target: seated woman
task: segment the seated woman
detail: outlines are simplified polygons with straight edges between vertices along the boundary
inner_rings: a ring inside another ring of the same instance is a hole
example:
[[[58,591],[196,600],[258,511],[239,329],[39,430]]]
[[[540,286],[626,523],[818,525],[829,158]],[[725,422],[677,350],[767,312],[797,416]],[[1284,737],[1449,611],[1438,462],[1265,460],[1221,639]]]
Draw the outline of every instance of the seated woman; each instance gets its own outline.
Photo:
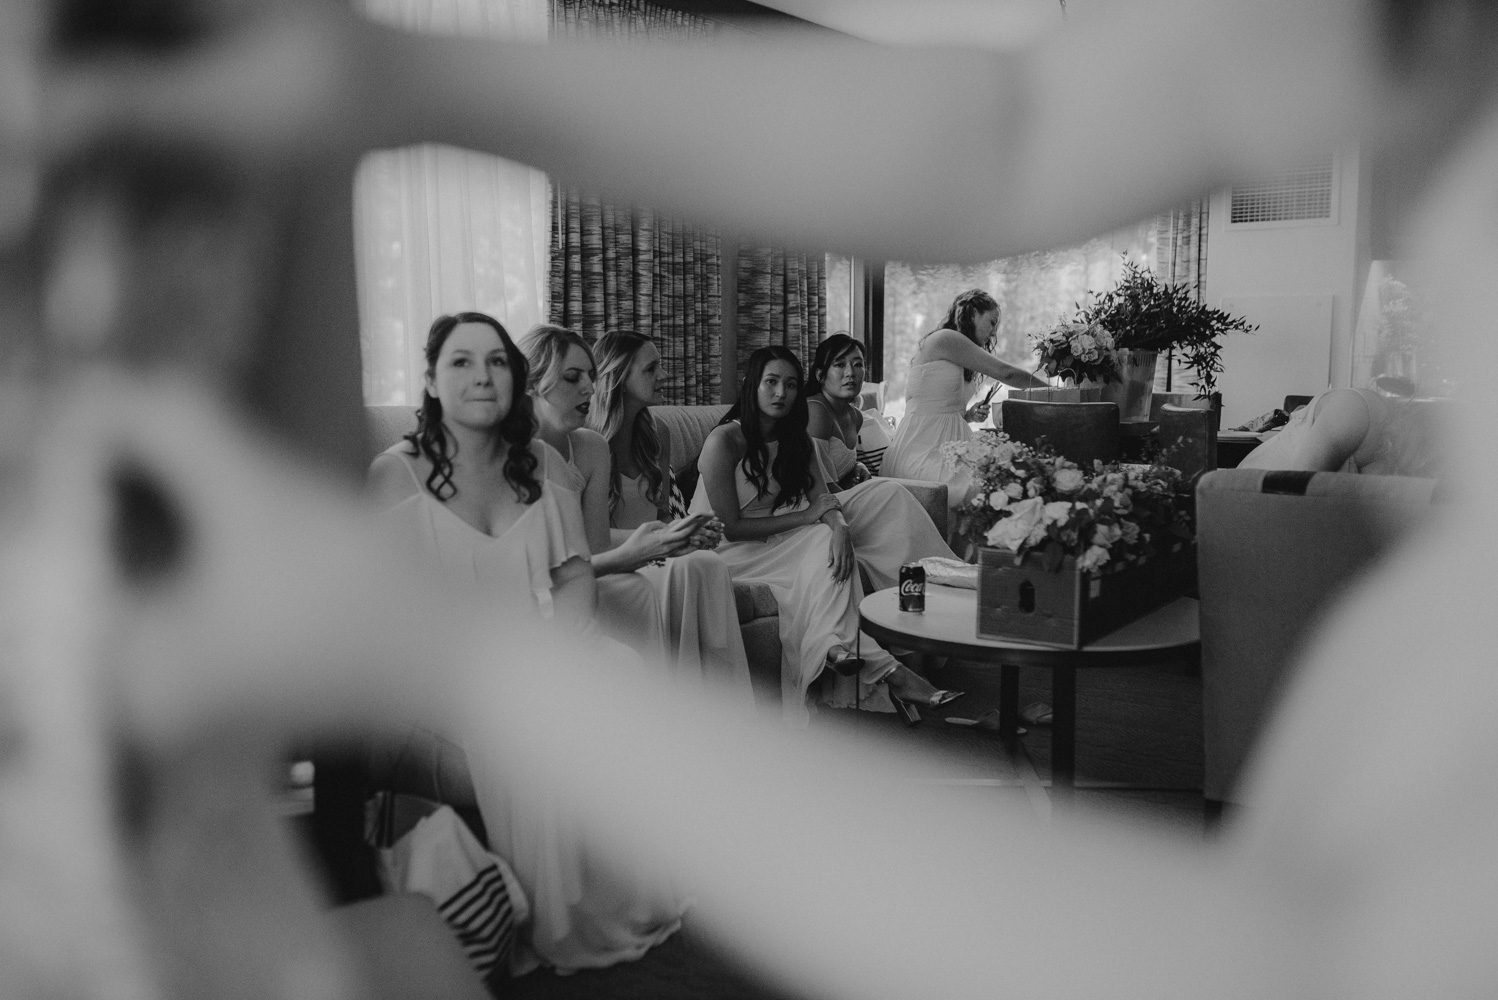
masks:
[[[863,345],[846,334],[838,333],[819,344],[810,367],[808,395],[808,429],[827,480],[837,491],[859,564],[876,591],[897,585],[899,566],[928,556],[956,558],[922,505],[900,483],[871,477],[855,453],[863,418],[856,406],[863,386],[864,358]]]
[[[989,354],[1000,319],[999,304],[984,291],[975,288],[956,297],[940,327],[924,336],[911,360],[906,392],[907,409],[883,458],[883,476],[946,482],[949,488],[948,505],[954,509],[970,499],[971,475],[946,461],[939,448],[946,442],[972,438],[969,422],[982,422],[990,414],[987,399],[969,406],[975,377],[980,374],[1008,385],[1022,388],[1047,386],[1048,382]]]
[[[597,341],[598,376],[597,397],[589,415],[589,426],[605,439],[608,451],[606,489],[603,493],[608,525],[618,534],[685,514],[685,504],[674,484],[670,465],[671,443],[667,430],[656,423],[648,408],[659,402],[660,354],[650,338],[631,332],[608,332]],[[692,550],[640,571],[657,587],[666,621],[667,638],[676,652],[679,675],[710,680],[722,691],[747,706],[754,704],[747,657],[736,614],[732,578],[726,562],[713,550],[722,539],[722,523],[713,517],[692,528]]]
[[[1238,467],[1286,470],[1359,472],[1378,474],[1435,475],[1437,462],[1436,449],[1431,446],[1431,427],[1422,424],[1419,411],[1407,401],[1414,393],[1414,385],[1404,378],[1382,376],[1374,380],[1375,388],[1337,388],[1325,390],[1292,414],[1287,425],[1244,457]]]
[[[581,336],[558,327],[541,325],[532,329],[518,345],[527,362],[529,395],[538,437],[563,457],[555,471],[556,479],[579,497],[597,586],[597,616],[604,633],[630,646],[655,665],[668,662],[664,631],[655,590],[635,569],[684,549],[690,544],[685,534],[669,532],[659,523],[643,527],[621,545],[612,542],[600,498],[606,489],[607,447],[599,436],[583,427],[593,392],[594,360]]]
[[[648,339],[631,334],[610,334],[599,342],[605,358],[604,396],[595,398],[596,368],[592,351],[579,333],[559,327],[539,324],[519,344],[530,366],[530,386],[540,437],[563,453],[579,493],[605,620],[621,613],[649,619],[653,630],[665,637],[672,673],[696,684],[708,679],[748,707],[753,707],[747,660],[736,616],[724,613],[735,606],[728,566],[711,549],[721,538],[715,522],[673,530],[666,508],[647,501],[653,488],[661,496],[661,455],[645,406],[654,399],[654,371],[660,359]],[[601,426],[609,430],[623,415],[625,423],[612,431],[615,440],[624,438],[633,498],[647,503],[624,504],[619,498],[620,460],[603,434],[582,425],[592,417],[602,417]],[[649,395],[643,402],[627,392],[632,356],[637,353],[649,363]],[[644,472],[635,467],[633,444],[643,447]],[[635,345],[633,353],[619,350],[621,341]],[[651,358],[645,358],[639,344],[648,346]]]
[[[908,713],[906,703],[935,707],[959,697],[959,692],[938,690],[864,636],[861,657],[853,655],[858,635],[858,603],[862,596],[850,535],[835,495],[826,490],[806,428],[807,413],[800,362],[790,350],[779,346],[757,349],[749,358],[738,402],[708,436],[699,460],[701,474],[691,509],[714,514],[723,522],[725,543],[718,548],[736,580],[766,583],[777,599],[782,653],[782,703],[785,722],[802,727],[808,722],[807,697],[813,683],[825,678],[824,697],[833,706],[848,707],[864,694],[853,685],[883,683],[896,708]]]
[[[383,507],[382,521],[452,581],[505,608],[534,607],[571,631],[593,629],[594,580],[577,496],[551,478],[563,463],[554,450],[533,438],[525,360],[496,319],[480,313],[460,313],[435,320],[426,343],[426,386],[415,432],[374,459],[368,474],[372,491]],[[683,909],[667,878],[637,869],[625,873],[595,858],[558,811],[545,787],[516,788],[488,778],[479,760],[471,761],[475,789],[492,849],[508,860],[534,904],[529,944],[540,960],[563,969],[599,967],[637,958],[678,930]]]

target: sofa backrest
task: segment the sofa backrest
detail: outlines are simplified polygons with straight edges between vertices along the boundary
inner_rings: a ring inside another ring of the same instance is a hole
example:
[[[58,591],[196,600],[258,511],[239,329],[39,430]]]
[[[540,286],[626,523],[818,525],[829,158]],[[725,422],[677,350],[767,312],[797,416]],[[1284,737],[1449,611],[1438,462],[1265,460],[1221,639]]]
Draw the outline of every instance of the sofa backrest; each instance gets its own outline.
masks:
[[[659,426],[667,427],[672,443],[672,452],[669,458],[673,472],[678,474],[697,458],[708,435],[730,408],[728,404],[718,405],[678,406],[653,406],[651,412]]]
[[[366,406],[367,448],[366,461],[372,461],[374,457],[396,443],[406,434],[416,430],[416,408],[411,406]]]
[[[1430,516],[1435,480],[1328,472],[1290,472],[1253,469],[1211,471],[1200,479],[1196,492],[1204,721],[1204,795],[1209,801],[1234,801],[1240,772],[1291,672],[1296,655],[1324,610],[1394,542]]]

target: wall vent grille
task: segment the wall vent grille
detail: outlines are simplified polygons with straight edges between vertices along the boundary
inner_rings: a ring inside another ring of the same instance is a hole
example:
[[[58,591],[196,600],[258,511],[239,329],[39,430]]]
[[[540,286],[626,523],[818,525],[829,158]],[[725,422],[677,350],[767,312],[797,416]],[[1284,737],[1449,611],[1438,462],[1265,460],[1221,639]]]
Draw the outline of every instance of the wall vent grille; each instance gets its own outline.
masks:
[[[1312,221],[1329,221],[1334,219],[1335,167],[1334,157],[1328,156],[1323,160],[1259,181],[1235,185],[1232,189],[1229,224],[1234,225]]]

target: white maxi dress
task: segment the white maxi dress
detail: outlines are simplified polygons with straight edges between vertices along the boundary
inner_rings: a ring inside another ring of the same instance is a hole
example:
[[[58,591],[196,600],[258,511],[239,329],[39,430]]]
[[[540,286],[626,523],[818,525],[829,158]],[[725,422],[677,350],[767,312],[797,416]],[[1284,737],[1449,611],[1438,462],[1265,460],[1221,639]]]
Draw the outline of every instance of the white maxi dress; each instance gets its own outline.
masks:
[[[469,754],[468,762],[491,848],[508,861],[531,901],[532,918],[528,936],[521,942],[534,953],[516,957],[517,974],[540,961],[564,971],[602,967],[639,958],[678,930],[686,905],[667,874],[633,867],[626,871],[602,860],[607,852],[590,846],[542,783],[502,779],[487,767],[485,756]],[[470,588],[500,609],[544,615],[550,607],[551,571],[574,557],[589,555],[579,499],[555,480],[563,459],[543,444],[542,494],[502,536],[492,536],[467,523],[422,487],[402,443],[390,449],[405,461],[416,485],[413,495],[379,515],[380,522],[455,585]],[[638,666],[638,657],[618,643],[598,637],[600,655]],[[496,663],[504,664],[503,651],[496,651]]]
[[[820,522],[774,535],[763,541],[722,542],[717,550],[736,581],[768,585],[779,607],[778,630],[782,646],[781,685],[783,720],[792,727],[805,727],[809,721],[808,699],[819,693],[823,702],[832,707],[854,707],[856,703],[869,710],[894,711],[886,691],[878,683],[899,665],[891,655],[858,631],[858,605],[863,595],[857,572],[841,583],[835,582],[828,564],[832,531]],[[735,481],[741,517],[753,518],[793,512],[807,506],[804,500],[798,506],[771,511],[779,487],[772,477],[764,494],[748,478],[740,464],[735,466]],[[842,677],[825,668],[827,653],[836,645],[861,652],[866,664],[857,677]],[[690,511],[712,513],[704,480],[699,480]],[[778,448],[778,441],[769,443],[771,463]]]

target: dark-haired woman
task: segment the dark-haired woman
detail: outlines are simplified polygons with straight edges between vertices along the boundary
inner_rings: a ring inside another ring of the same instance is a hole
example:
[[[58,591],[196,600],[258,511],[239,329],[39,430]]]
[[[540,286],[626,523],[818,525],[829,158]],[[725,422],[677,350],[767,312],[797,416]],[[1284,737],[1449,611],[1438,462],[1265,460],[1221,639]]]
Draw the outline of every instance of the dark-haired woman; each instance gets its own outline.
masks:
[[[595,345],[598,385],[587,416],[590,427],[604,440],[607,450],[601,505],[606,512],[607,528],[631,538],[646,525],[670,521],[684,509],[670,469],[670,437],[665,427],[656,424],[649,407],[660,402],[660,354],[654,343],[644,335],[627,331],[607,332]],[[737,618],[732,578],[726,562],[713,550],[722,538],[721,523],[714,520],[693,530],[691,550],[639,571],[657,588],[677,671],[684,678],[700,677],[747,706],[753,705],[747,658]],[[584,503],[591,534],[593,519],[590,507]]]
[[[1007,385],[1024,388],[1046,386],[1046,381],[991,355],[990,350],[1000,319],[999,305],[987,292],[975,288],[956,296],[940,327],[924,335],[911,359],[906,391],[906,411],[883,458],[881,474],[891,477],[945,482],[949,486],[948,505],[954,509],[969,499],[972,477],[943,458],[941,444],[973,437],[969,422],[982,422],[990,412],[986,401],[969,406],[976,376],[980,374]]]
[[[592,630],[594,583],[578,498],[555,480],[563,461],[552,448],[534,439],[525,361],[499,322],[479,312],[439,317],[428,335],[426,386],[416,432],[375,459],[369,473],[371,488],[385,508],[381,521],[451,581],[503,606],[534,608],[572,629]],[[594,855],[556,807],[546,787],[518,787],[489,775],[482,756],[470,760],[475,789],[492,848],[509,861],[530,897],[533,912],[527,943],[541,961],[565,970],[604,966],[637,958],[676,931],[684,908],[666,877],[637,868],[625,871]],[[635,658],[619,644],[600,639],[601,655]]]
[[[749,358],[739,400],[707,438],[699,462],[701,475],[691,510],[711,512],[723,522],[725,543],[718,548],[736,579],[767,584],[777,600],[782,651],[782,706],[786,723],[802,727],[808,722],[807,699],[813,684],[821,680],[824,700],[837,707],[852,707],[856,695],[877,696],[878,690],[856,691],[854,684],[869,686],[883,682],[890,696],[919,705],[938,706],[958,697],[956,692],[940,691],[865,637],[861,644],[862,660],[855,656],[860,594],[852,542],[836,497],[826,489],[806,426],[807,412],[800,361],[783,346],[757,349]]]
[[[862,416],[856,405],[863,385],[864,356],[862,343],[841,332],[826,339],[818,347],[810,367],[810,385],[807,392],[808,426],[826,481],[836,487],[859,564],[876,591],[897,585],[900,566],[927,557],[956,558],[924,508],[904,486],[888,478],[871,478],[855,457]]]

